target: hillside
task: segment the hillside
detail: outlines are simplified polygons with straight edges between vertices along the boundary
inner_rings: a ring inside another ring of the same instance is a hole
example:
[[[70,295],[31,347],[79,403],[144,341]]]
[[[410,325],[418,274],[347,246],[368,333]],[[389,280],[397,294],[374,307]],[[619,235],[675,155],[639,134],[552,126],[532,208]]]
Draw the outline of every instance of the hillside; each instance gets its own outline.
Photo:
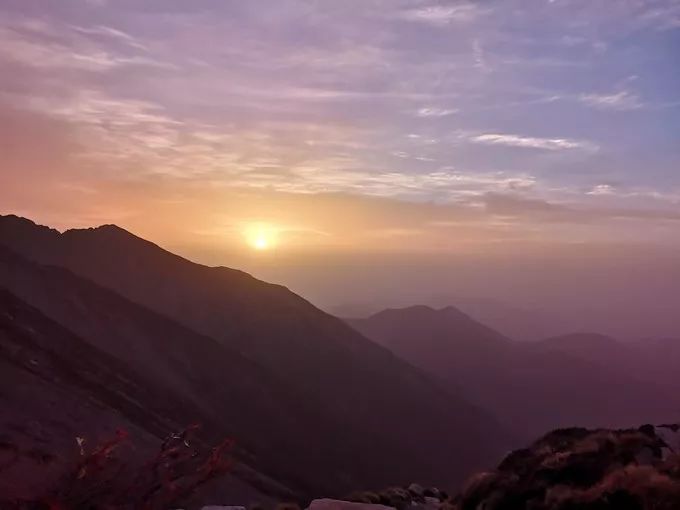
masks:
[[[224,436],[236,437],[248,458],[255,457],[259,468],[277,475],[278,480],[288,480],[297,490],[310,491],[321,479],[301,474],[311,467],[331,481],[326,489],[331,490],[335,474],[344,470],[331,438],[336,437],[340,430],[310,406],[296,398],[279,380],[245,357],[210,338],[198,334],[160,315],[133,303],[110,291],[59,268],[37,265],[5,249],[0,247],[0,284],[40,309],[49,317],[77,334],[100,351],[114,357],[129,370],[144,375],[145,379],[158,387],[165,396],[152,402],[142,399],[144,406],[164,403],[163,416],[175,416],[179,425],[202,422],[209,439],[216,440]],[[288,466],[288,458],[294,454],[305,460],[305,467]],[[312,451],[301,449],[304,442],[314,443],[318,447]],[[165,428],[165,435],[173,430]]]
[[[0,288],[0,389],[0,471],[0,508],[6,500],[44,497],[49,489],[60,484],[64,473],[73,470],[79,459],[77,436],[84,439],[84,448],[89,451],[114,436],[118,429],[134,439],[134,448],[124,447],[124,457],[130,469],[154,457],[168,431],[178,431],[185,427],[187,416],[196,417],[197,412],[150,378],[141,375],[116,358],[103,352],[5,290]],[[211,492],[219,497],[242,499],[267,499],[258,490],[241,480],[250,471],[244,466],[236,466],[232,473],[222,478],[218,488]],[[261,486],[271,493],[276,493],[276,485]],[[118,488],[112,485],[106,491],[113,492]]]

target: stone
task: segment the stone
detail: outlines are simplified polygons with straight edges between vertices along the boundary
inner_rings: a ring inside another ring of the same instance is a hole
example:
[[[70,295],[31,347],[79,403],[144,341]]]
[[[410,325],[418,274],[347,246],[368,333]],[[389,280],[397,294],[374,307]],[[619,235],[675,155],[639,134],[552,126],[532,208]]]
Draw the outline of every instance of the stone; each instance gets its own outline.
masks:
[[[674,454],[680,454],[680,428],[676,425],[664,425],[656,427],[655,431],[657,436],[664,442],[665,446],[662,450],[662,457],[665,459]]]
[[[234,506],[208,505],[210,506],[205,506],[200,510],[246,510],[246,508],[242,506]]]
[[[425,489],[420,485],[415,483],[413,483],[408,487],[408,491],[412,494],[416,496],[423,497]]]
[[[307,510],[394,510],[393,507],[377,504],[360,503],[329,499],[318,499],[311,502]]]

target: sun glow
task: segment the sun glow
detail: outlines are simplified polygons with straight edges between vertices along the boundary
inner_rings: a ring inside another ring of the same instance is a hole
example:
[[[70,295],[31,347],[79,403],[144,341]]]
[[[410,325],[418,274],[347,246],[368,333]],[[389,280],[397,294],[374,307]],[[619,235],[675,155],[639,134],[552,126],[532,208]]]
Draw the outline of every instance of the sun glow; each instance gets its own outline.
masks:
[[[258,251],[264,251],[272,249],[274,247],[276,239],[276,231],[272,226],[259,224],[250,226],[246,230],[245,237],[250,247]]]
[[[255,238],[252,244],[255,249],[260,250],[265,250],[269,248],[270,246],[269,240],[265,237],[264,236],[260,236],[256,238]]]

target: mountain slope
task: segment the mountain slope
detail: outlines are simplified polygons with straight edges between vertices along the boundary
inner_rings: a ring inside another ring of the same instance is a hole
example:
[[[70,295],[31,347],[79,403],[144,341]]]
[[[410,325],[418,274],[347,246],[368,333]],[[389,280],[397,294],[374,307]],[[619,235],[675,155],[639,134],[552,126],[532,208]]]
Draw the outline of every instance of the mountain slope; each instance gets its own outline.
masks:
[[[354,319],[347,321],[350,325],[368,337],[391,350],[396,354],[446,381],[459,381],[477,377],[490,361],[496,364],[499,357],[511,353],[511,342],[508,338],[476,321],[453,307],[448,307],[437,310],[427,306],[418,305],[401,309],[388,309],[377,313],[366,319]],[[493,360],[488,357],[490,352],[494,353]]]
[[[611,337],[605,335],[594,333],[573,333],[546,338],[535,344],[541,349],[557,351],[591,361],[602,361],[608,359],[615,359],[624,352],[625,347],[622,343]]]
[[[556,427],[580,424],[588,426],[625,426],[651,418],[660,421],[676,419],[680,400],[674,393],[653,382],[639,379],[614,364],[601,364],[559,349],[521,342],[514,342],[450,307],[440,310],[418,306],[397,310],[388,310],[361,320],[353,320],[349,323],[367,336],[444,381],[451,387],[462,390],[509,425],[515,426],[517,431],[528,436]]]
[[[1,217],[0,222],[0,241],[34,261],[61,266],[116,292],[199,333],[194,343],[206,342],[207,338],[260,366],[276,383],[260,395],[266,400],[277,387],[290,393],[295,408],[305,407],[311,416],[288,411],[302,428],[298,433],[283,426],[282,434],[290,432],[291,436],[280,438],[281,450],[296,456],[296,464],[303,472],[295,481],[298,485],[312,477],[311,491],[318,488],[321,479],[334,486],[327,493],[354,487],[406,482],[416,476],[427,482],[446,484],[459,480],[473,467],[491,458],[506,443],[507,433],[483,412],[448,392],[420,372],[346,326],[343,322],[321,311],[283,287],[261,282],[242,272],[225,268],[211,268],[192,263],[114,226],[60,233],[15,217]],[[71,312],[83,303],[92,304],[98,301],[87,296],[58,317],[79,329],[93,314],[98,318],[91,331],[102,332],[111,326],[103,306],[71,318]],[[263,442],[277,423],[265,418],[263,424],[254,423],[249,437],[262,436]],[[39,308],[59,306],[59,292],[53,292]],[[116,341],[121,341],[136,328],[118,328]],[[26,298],[37,299],[43,292],[28,292]],[[333,463],[333,468],[319,464],[320,460]],[[304,444],[299,443],[309,432],[311,438]],[[288,406],[282,404],[280,412],[285,414]],[[121,315],[131,317],[131,309]],[[11,270],[5,278],[12,281]]]
[[[128,301],[115,293],[81,278],[64,269],[37,265],[0,246],[0,284],[38,308],[53,320],[73,331],[99,351],[113,357],[126,368],[144,376],[143,381],[160,389],[153,398],[140,399],[144,406],[159,407],[158,414],[182,426],[195,422],[203,423],[206,438],[216,442],[225,436],[236,437],[247,458],[255,458],[259,468],[289,482],[298,490],[309,492],[327,482],[327,491],[333,488],[332,481],[347,469],[336,449],[341,441],[331,442],[340,430],[310,406],[299,400],[275,377],[242,355],[207,337],[199,335],[160,315]],[[304,461],[304,465],[290,466],[288,460],[294,454]],[[167,426],[160,431],[164,436],[176,429]],[[316,444],[314,450],[304,450],[303,444]]]
[[[574,333],[545,339],[534,344],[537,349],[561,353],[602,366],[614,365],[642,380],[651,382],[676,392],[680,390],[680,380],[677,376],[677,368],[680,364],[680,339],[671,338],[647,339],[630,342],[622,342],[601,334],[589,333]]]
[[[180,403],[148,378],[142,376],[114,357],[102,352],[4,289],[0,289],[0,406],[0,506],[5,499],[38,499],[61,478],[64,472],[72,470],[78,460],[78,447],[74,438],[80,436],[86,439],[85,447],[89,452],[102,441],[110,439],[117,429],[127,430],[133,444],[123,447],[125,460],[131,465],[139,465],[155,455],[163,438],[171,431],[181,430],[184,426]],[[257,490],[229,475],[221,480],[218,495],[238,499],[261,498]],[[174,404],[174,411],[168,412],[168,404]]]

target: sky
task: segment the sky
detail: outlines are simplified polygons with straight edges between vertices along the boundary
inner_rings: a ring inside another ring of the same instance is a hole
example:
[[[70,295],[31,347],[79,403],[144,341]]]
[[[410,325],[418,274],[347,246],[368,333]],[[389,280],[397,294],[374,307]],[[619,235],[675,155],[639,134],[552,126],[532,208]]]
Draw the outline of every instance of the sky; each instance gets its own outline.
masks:
[[[59,0],[0,0],[0,212],[20,214],[61,229],[115,223],[197,261],[235,266],[285,284],[325,306],[362,300],[385,303],[399,293],[406,302],[444,294],[515,299],[531,307],[551,299],[557,306],[576,299],[575,282],[586,286],[594,304],[626,292],[645,304],[651,295],[671,295],[674,258],[680,239],[680,0],[525,0],[447,1],[421,0]]]

